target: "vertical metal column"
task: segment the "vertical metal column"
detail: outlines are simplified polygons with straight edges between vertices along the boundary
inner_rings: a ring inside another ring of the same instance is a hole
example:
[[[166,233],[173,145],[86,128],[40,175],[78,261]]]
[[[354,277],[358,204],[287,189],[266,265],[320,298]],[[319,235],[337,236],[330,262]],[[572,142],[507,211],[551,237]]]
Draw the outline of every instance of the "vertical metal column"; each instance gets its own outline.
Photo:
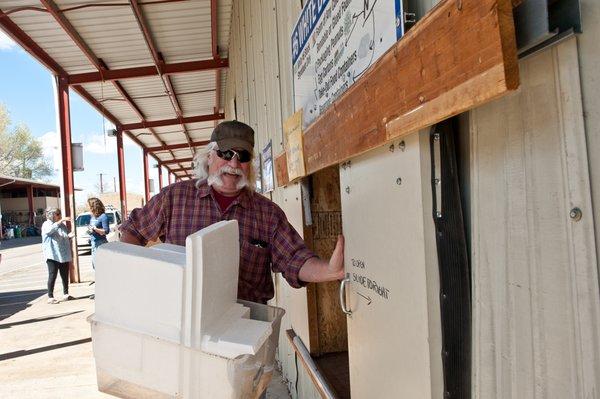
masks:
[[[63,206],[62,212],[64,217],[75,218],[74,195],[74,185],[71,140],[70,109],[68,80],[64,77],[57,77],[58,84],[57,87],[57,108],[60,133],[62,165],[62,182],[63,196],[62,200]],[[78,261],[76,235],[71,239],[73,259],[69,266],[70,282],[80,282],[80,273]],[[74,221],[66,223],[69,230],[75,232]]]
[[[28,204],[29,218],[29,225],[33,225],[35,220],[34,219],[34,215],[33,194],[33,186],[28,184],[27,189]]]
[[[145,195],[145,199],[146,203],[149,201],[150,197],[149,176],[148,165],[148,152],[144,148],[143,153],[143,163],[144,179]]]
[[[122,131],[118,131],[116,136],[117,140],[117,151],[118,163],[119,185],[119,190],[121,209],[121,213],[123,218],[127,218],[127,204],[126,187],[125,168],[124,153]]]
[[[161,191],[163,187],[162,176],[162,166],[159,164],[157,165],[158,169],[158,180],[159,192]]]
[[[172,173],[170,172],[167,173],[168,179],[168,185],[171,185],[172,183]]]

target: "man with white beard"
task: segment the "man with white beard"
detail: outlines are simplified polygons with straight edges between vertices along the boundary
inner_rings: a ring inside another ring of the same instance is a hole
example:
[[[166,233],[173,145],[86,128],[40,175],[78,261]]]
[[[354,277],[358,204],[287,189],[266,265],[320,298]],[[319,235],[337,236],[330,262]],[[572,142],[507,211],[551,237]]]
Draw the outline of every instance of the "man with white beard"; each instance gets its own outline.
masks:
[[[265,303],[275,295],[270,271],[280,272],[292,287],[299,288],[310,282],[332,281],[344,278],[343,259],[344,237],[339,237],[336,247],[329,261],[321,260],[308,249],[299,235],[289,223],[283,211],[273,202],[261,195],[254,192],[254,172],[252,167],[254,132],[250,126],[238,121],[228,121],[220,124],[213,130],[210,143],[195,159],[194,179],[169,185],[151,199],[143,208],[134,210],[127,221],[121,227],[121,241],[133,244],[142,245],[159,238],[164,242],[183,245],[187,236],[218,221],[234,219],[238,221],[240,237],[240,270],[238,282],[238,298],[255,302]]]

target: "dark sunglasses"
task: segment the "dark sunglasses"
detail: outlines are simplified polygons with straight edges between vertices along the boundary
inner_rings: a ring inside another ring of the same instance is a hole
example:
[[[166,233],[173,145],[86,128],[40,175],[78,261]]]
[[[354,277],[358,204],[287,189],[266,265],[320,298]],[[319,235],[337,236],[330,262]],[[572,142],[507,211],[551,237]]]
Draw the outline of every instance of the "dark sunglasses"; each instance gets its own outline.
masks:
[[[251,153],[245,150],[233,150],[229,149],[231,150],[220,151],[222,150],[216,150],[217,155],[222,159],[226,161],[230,161],[235,156],[237,156],[240,163],[246,163],[250,161],[251,159]]]

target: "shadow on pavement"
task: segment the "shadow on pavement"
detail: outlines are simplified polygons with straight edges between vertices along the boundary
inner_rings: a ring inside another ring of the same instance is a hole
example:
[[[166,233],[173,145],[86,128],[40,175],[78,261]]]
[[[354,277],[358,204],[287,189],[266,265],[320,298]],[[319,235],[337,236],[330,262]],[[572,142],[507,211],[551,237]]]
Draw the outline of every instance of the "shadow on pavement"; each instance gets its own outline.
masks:
[[[75,311],[50,316],[42,317],[14,322],[10,323],[0,324],[0,329],[5,329],[10,328],[14,326],[23,325],[33,323],[50,320],[59,318],[79,313],[84,312],[84,310]]]
[[[30,237],[16,238],[7,240],[3,240],[0,245],[0,249],[4,251],[4,250],[26,246],[37,244],[41,244],[41,236],[34,236]]]
[[[49,351],[61,348],[77,345],[88,343],[92,341],[91,337],[82,339],[66,342],[61,343],[37,348],[29,350],[21,350],[7,353],[3,354],[0,354],[0,361],[2,361],[15,358],[29,355],[42,352]]]
[[[8,292],[0,293],[0,321],[15,314],[16,313],[25,309],[31,306],[31,302],[36,299],[47,293],[46,289],[36,290]]]

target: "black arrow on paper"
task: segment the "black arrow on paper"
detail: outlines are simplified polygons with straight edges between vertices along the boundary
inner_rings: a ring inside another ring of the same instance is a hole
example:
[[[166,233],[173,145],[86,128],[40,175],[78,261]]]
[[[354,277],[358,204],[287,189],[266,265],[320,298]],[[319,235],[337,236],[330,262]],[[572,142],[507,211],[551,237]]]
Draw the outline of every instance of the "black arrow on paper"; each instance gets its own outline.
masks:
[[[367,306],[371,304],[372,301],[370,297],[369,296],[365,296],[359,292],[356,293],[368,301],[367,304]]]

